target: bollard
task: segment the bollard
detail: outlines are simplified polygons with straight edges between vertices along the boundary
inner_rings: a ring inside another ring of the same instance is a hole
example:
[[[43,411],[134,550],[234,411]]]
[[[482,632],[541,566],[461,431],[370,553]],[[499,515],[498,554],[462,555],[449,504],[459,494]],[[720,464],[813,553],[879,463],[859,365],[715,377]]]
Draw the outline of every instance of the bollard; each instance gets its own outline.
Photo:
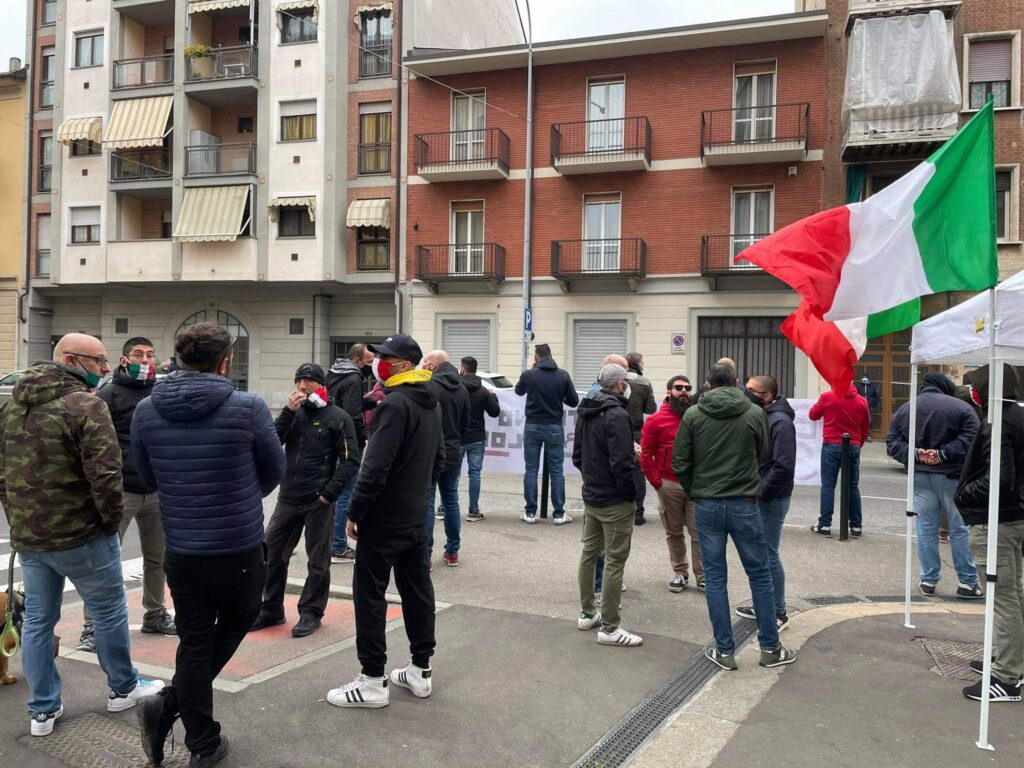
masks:
[[[543,450],[541,489],[540,493],[541,497],[540,502],[540,517],[545,520],[548,516],[549,485],[550,483],[549,477],[548,454],[546,444]]]
[[[842,437],[841,451],[840,498],[840,541],[847,541],[849,537],[849,514],[851,490],[851,481],[850,477],[851,465],[851,437],[849,433],[844,433]]]

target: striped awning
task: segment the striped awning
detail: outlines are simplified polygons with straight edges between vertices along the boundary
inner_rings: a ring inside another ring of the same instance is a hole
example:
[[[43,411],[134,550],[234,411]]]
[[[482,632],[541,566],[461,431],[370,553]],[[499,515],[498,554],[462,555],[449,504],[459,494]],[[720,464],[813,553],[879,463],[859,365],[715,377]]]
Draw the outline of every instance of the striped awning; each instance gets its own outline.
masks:
[[[185,190],[182,208],[173,236],[173,241],[182,242],[234,241],[244,228],[245,223],[243,219],[250,190],[248,185],[236,186],[189,188]]]
[[[315,223],[315,197],[311,196],[284,196],[272,198],[268,206],[268,211],[271,222],[277,223],[278,212],[278,208],[282,206],[295,206],[307,208],[310,221]]]
[[[241,7],[248,7],[250,3],[249,0],[189,0],[188,9],[188,14]]]
[[[350,228],[363,227],[377,227],[390,228],[390,199],[364,199],[351,202],[347,213],[346,226]]]
[[[156,97],[116,101],[108,125],[107,134],[103,143],[109,148],[113,150],[161,146],[168,131],[167,125],[173,103],[173,95]]]
[[[276,11],[283,12],[302,9],[313,9],[312,23],[317,23],[319,16],[319,4],[318,0],[287,0],[284,2],[279,2],[277,6]]]
[[[76,141],[89,140],[100,143],[102,135],[102,117],[86,117],[84,118],[71,118],[61,123],[57,135],[57,141],[66,145]]]
[[[387,2],[379,2],[368,4],[360,5],[356,8],[353,20],[356,26],[362,28],[362,14],[374,12],[393,12],[393,3],[389,1]]]

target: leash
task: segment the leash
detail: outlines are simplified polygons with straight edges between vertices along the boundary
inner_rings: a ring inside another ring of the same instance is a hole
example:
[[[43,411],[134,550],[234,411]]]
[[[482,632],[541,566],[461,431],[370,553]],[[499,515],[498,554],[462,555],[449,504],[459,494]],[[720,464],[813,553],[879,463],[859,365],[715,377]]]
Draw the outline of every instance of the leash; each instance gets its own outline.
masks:
[[[14,622],[14,568],[15,554],[12,550],[9,560],[7,594],[7,603],[5,621],[3,628],[0,632],[0,655],[9,658],[16,654],[20,646],[20,637]],[[6,648],[8,638],[13,638],[13,643],[9,653]]]

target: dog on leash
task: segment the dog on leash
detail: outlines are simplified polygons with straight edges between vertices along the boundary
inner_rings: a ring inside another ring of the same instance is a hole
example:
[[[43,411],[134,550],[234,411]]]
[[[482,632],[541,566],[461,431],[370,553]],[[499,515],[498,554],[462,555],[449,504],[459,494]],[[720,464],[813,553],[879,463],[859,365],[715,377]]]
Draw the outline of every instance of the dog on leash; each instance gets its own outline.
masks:
[[[0,684],[9,685],[17,682],[17,678],[8,673],[9,657],[4,654],[11,653],[14,649],[14,636],[4,636],[3,649],[4,653],[0,653]],[[24,618],[24,608],[25,604],[24,595],[20,590],[15,589],[12,593],[14,598],[13,613],[14,625],[20,636]],[[5,621],[8,604],[8,592],[3,590],[0,594],[0,630],[2,630]],[[54,635],[54,653],[55,659],[59,652],[60,636]]]

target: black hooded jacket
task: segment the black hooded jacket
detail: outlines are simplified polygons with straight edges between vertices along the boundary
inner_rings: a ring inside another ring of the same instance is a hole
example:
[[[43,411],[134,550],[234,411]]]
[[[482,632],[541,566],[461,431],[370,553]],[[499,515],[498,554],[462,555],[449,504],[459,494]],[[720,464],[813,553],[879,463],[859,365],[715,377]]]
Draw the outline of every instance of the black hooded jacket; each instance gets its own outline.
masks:
[[[978,431],[979,420],[973,408],[955,396],[955,387],[945,376],[928,374],[917,399],[917,418],[915,446],[922,449],[938,449],[940,464],[932,465],[916,462],[914,471],[958,476],[963,466],[968,450]],[[909,403],[904,403],[893,416],[886,439],[888,455],[906,466],[908,461],[909,419]]]
[[[770,437],[770,457],[760,464],[761,483],[759,495],[760,500],[766,502],[776,499],[791,497],[793,492],[796,460],[796,436],[794,423],[795,413],[785,397],[779,397],[765,409]]]
[[[500,407],[495,393],[483,386],[481,379],[476,374],[462,374],[461,379],[469,395],[470,411],[468,432],[463,436],[463,442],[467,444],[486,441],[485,414],[495,418],[500,414]]]
[[[119,366],[114,371],[111,383],[97,392],[97,396],[107,404],[113,421],[122,455],[122,469],[124,490],[131,493],[142,494],[154,492],[155,488],[147,488],[140,479],[136,470],[132,455],[130,438],[132,418],[139,403],[150,395],[156,382],[155,378],[139,380],[132,379],[124,368]]]
[[[346,412],[355,423],[361,423],[363,418],[363,376],[362,371],[352,360],[343,359],[335,362],[331,367],[327,376],[326,387],[331,398],[337,407]]]
[[[279,499],[294,504],[308,504],[322,496],[331,502],[336,501],[344,487],[358,471],[360,458],[356,429],[349,415],[329,401],[327,405],[314,409],[302,405],[294,412],[285,406],[274,423],[278,436],[285,448],[287,467],[280,484]]]
[[[570,376],[565,370],[559,368],[551,357],[539,359],[533,368],[523,371],[515,388],[515,394],[527,397],[525,411],[527,424],[563,424],[563,404],[571,408],[578,405],[579,399]]]
[[[461,463],[460,448],[470,430],[470,399],[469,394],[461,379],[457,370],[449,361],[440,364],[432,374],[430,385],[441,407],[443,419],[443,427],[447,467],[458,467]]]
[[[631,421],[626,409],[626,399],[602,390],[592,398],[585,398],[578,406],[572,459],[575,466],[581,471],[583,479],[582,495],[585,502],[596,507],[607,507],[636,500],[636,485],[634,479],[634,444]]]

